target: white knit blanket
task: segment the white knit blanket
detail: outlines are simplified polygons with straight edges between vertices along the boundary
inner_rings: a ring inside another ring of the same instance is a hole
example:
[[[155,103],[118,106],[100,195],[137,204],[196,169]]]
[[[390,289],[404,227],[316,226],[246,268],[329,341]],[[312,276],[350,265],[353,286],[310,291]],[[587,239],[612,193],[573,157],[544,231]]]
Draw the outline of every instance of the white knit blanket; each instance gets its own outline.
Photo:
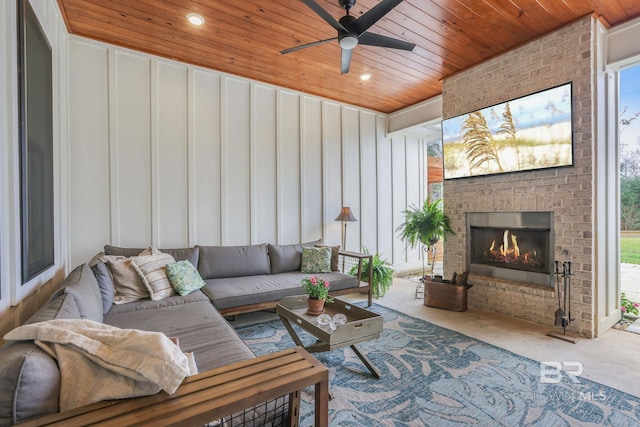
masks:
[[[4,335],[4,340],[34,340],[35,344],[57,360],[61,375],[60,398],[60,411],[68,410],[102,400],[119,399],[154,394],[162,390],[172,395],[185,377],[196,373],[195,362],[192,354],[185,354],[168,338],[162,333],[141,331],[132,329],[122,329],[85,319],[79,320],[53,320],[21,326]]]

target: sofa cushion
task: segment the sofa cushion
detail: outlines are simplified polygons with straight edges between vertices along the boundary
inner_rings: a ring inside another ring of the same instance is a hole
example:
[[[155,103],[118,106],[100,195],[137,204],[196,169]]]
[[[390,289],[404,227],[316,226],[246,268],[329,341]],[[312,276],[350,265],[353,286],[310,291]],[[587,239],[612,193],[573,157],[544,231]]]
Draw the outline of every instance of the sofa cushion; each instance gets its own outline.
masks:
[[[120,304],[127,303],[143,299],[150,298],[149,292],[145,286],[140,276],[132,266],[130,258],[123,256],[104,255],[101,259],[108,267],[113,280],[115,291],[114,304]]]
[[[60,382],[60,376],[57,362],[31,342],[9,342],[0,349],[0,426],[11,425],[30,418],[58,412],[58,406]]]
[[[50,300],[25,322],[25,324],[30,324],[49,320],[60,319],[81,319],[81,315],[74,297],[70,294],[64,293]]]
[[[298,272],[289,272],[272,275],[263,275],[248,277],[242,277],[204,280],[208,284],[201,289],[211,300],[217,309],[223,309],[280,300],[288,296],[304,295],[301,285],[302,278],[310,278],[313,274],[305,274]],[[358,286],[357,278],[349,275],[337,272],[322,273],[323,278],[330,282],[330,291],[354,288]]]
[[[103,305],[103,314],[107,314],[114,302],[115,290],[112,278],[108,268],[106,264],[99,259],[106,254],[102,252],[95,255],[89,263],[90,266],[97,280],[101,292]]]
[[[324,273],[331,272],[331,256],[332,250],[328,247],[302,247],[302,256],[301,273]]]
[[[322,243],[322,240],[320,239],[317,240],[308,242],[302,244],[303,247],[313,247]]]
[[[270,261],[271,271],[272,274],[294,271],[300,271],[302,256],[302,244],[280,245],[276,245],[268,244],[268,252]]]
[[[190,261],[194,266],[198,267],[199,249],[197,246],[192,248],[164,249],[159,249],[160,252],[170,254],[176,261],[185,260]],[[130,257],[139,255],[145,249],[139,248],[126,248],[109,245],[104,245],[104,253],[107,255],[112,255]]]
[[[319,246],[322,240],[317,240],[300,244],[280,245],[268,244],[268,252],[270,260],[271,269],[271,273],[275,274],[283,272],[297,271],[301,271],[302,253],[302,247],[310,247]]]
[[[161,253],[160,250],[152,246],[145,248],[122,248],[108,245],[104,245],[104,250],[101,254],[103,255],[124,257],[129,258],[135,256],[141,256]]]
[[[167,264],[166,268],[168,277],[172,286],[177,292],[179,294],[183,296],[201,288],[206,284],[198,272],[197,268],[193,266],[188,260],[183,260]]]
[[[193,266],[197,268],[199,259],[199,247],[194,247],[192,248],[166,249],[161,249],[161,252],[170,254],[176,261],[180,261],[185,260],[189,261]]]
[[[63,283],[64,293],[74,297],[81,318],[88,319],[99,322],[103,322],[103,310],[102,295],[96,278],[88,264],[82,264],[74,269],[65,279]]]
[[[266,274],[270,274],[270,267],[269,256],[267,250],[267,244],[262,244],[258,245],[236,246],[199,246],[200,253],[198,269],[200,274],[203,279],[247,276]]]
[[[161,253],[154,255],[131,257],[131,264],[142,280],[149,293],[152,300],[160,300],[175,294],[175,290],[172,286],[167,274],[166,265],[175,262],[174,258],[170,255],[165,253]]]
[[[111,256],[120,256],[129,258],[130,257],[139,255],[145,251],[149,251],[150,255],[150,248],[130,248],[120,247],[109,245],[104,245],[104,254]]]
[[[179,337],[179,344],[182,351],[194,353],[199,372],[212,369],[255,357],[251,350],[238,336],[235,331],[201,291],[195,291],[186,296],[175,295],[159,301],[144,300],[130,304],[114,306],[105,319],[106,324],[122,328],[130,328],[133,324],[137,328],[149,331],[161,332],[170,337]]]

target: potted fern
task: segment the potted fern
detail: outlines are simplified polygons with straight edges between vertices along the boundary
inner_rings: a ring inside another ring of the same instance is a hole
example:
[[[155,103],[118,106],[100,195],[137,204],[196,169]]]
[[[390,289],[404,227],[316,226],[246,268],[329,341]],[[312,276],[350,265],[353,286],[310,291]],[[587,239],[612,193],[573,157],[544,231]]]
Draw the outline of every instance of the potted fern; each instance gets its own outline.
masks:
[[[372,258],[372,276],[371,280],[372,292],[372,296],[377,299],[385,295],[386,291],[391,287],[393,280],[393,276],[394,270],[391,265],[387,260],[383,260],[379,253],[375,253]],[[361,280],[368,281],[369,277],[369,259],[363,260]],[[350,269],[349,274],[354,276],[357,275],[358,266],[356,265]],[[363,253],[370,254],[367,248],[363,247]]]
[[[408,243],[413,248],[420,244],[427,246],[431,246],[442,238],[446,239],[446,233],[456,234],[451,228],[449,217],[445,214],[441,206],[442,199],[438,199],[432,202],[427,199],[420,208],[413,206],[403,212],[405,216],[405,222],[399,226],[397,230],[400,234],[400,238]]]

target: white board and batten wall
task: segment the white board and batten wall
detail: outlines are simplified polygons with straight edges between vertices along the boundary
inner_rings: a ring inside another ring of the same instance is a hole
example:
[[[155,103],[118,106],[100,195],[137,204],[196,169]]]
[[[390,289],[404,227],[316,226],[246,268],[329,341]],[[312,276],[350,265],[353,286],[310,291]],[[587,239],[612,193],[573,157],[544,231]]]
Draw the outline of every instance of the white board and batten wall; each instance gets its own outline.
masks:
[[[73,36],[69,37],[69,135],[69,206],[69,240],[71,266],[85,262],[106,243],[130,247],[152,245],[163,248],[203,245],[238,245],[268,243],[290,244],[321,239],[330,244],[341,244],[341,223],[334,221],[342,206],[350,206],[358,221],[347,226],[347,250],[359,250],[364,246],[396,264],[419,259],[419,252],[408,250],[394,231],[403,220],[402,211],[412,204],[419,205],[424,195],[425,149],[420,139],[386,134],[388,115],[225,74]]]

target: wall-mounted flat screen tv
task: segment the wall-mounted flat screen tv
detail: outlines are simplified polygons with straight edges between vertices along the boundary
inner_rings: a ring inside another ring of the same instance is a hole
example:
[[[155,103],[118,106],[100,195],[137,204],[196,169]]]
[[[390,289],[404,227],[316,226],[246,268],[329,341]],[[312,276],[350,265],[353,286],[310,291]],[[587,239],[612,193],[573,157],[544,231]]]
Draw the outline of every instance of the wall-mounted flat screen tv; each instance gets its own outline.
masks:
[[[572,82],[448,119],[442,121],[444,168],[444,179],[452,179],[567,166],[573,166],[572,132]]]

